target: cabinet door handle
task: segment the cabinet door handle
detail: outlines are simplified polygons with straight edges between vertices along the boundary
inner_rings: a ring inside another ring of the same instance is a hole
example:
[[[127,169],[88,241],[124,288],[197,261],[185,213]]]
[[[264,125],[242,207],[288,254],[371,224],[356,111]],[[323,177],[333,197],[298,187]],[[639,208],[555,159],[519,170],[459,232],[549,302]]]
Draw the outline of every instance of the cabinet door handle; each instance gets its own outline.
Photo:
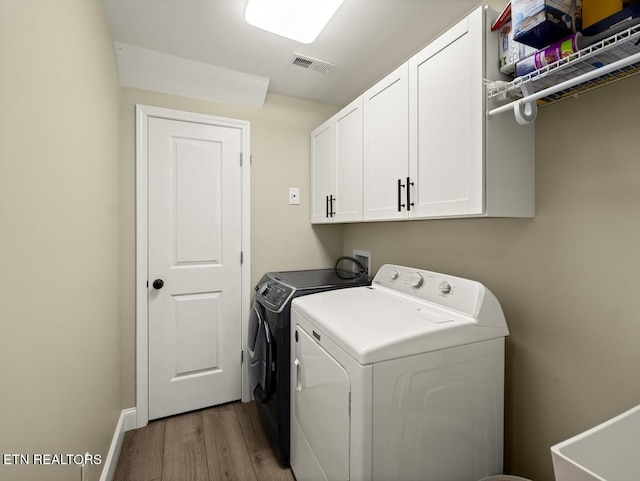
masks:
[[[405,187],[404,183],[403,185],[400,178],[399,180],[398,178],[397,184],[398,204],[398,213],[399,211],[400,213],[405,206],[406,205],[401,203],[402,201],[402,193],[401,189]]]
[[[329,196],[326,196],[325,199],[326,199],[325,210],[325,217],[328,218],[329,216]]]
[[[333,217],[335,216],[334,205],[334,201],[337,199],[331,195],[330,198],[330,216]]]
[[[407,204],[407,211],[410,211],[412,206],[415,204],[411,202],[411,193],[410,195],[411,187],[415,184],[412,182],[410,182],[410,177],[407,177],[407,190],[406,194]]]

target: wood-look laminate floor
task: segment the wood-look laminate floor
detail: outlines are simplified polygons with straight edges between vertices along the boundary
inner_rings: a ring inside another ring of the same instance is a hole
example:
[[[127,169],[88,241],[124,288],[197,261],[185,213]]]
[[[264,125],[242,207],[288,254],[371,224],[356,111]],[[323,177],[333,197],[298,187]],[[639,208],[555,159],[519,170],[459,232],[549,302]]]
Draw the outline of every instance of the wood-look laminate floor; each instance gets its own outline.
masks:
[[[280,466],[263,433],[254,403],[236,402],[151,422],[145,427],[127,432],[125,438],[113,481],[296,481],[291,470]]]

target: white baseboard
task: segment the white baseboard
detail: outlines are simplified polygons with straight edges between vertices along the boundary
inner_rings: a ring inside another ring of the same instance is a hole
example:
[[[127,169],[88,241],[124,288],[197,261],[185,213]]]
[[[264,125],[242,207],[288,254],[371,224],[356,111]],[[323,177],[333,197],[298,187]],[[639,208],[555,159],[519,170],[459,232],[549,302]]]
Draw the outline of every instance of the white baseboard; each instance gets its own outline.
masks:
[[[116,469],[125,434],[126,432],[135,428],[136,426],[136,408],[129,408],[122,411],[119,417],[112,440],[108,454],[104,462],[100,481],[112,481],[115,474]]]

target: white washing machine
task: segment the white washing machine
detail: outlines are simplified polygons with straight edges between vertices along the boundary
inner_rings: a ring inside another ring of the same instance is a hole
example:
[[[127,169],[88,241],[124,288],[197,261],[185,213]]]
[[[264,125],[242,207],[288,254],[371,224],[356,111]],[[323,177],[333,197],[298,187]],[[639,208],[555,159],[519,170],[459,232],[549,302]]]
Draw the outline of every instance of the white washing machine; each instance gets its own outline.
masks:
[[[502,472],[503,445],[504,341],[509,332],[501,307],[494,295],[478,282],[427,271],[385,264],[378,272],[370,286],[321,293],[294,299],[291,310],[292,347],[291,400],[291,466],[298,481],[339,480],[410,481],[473,481]]]

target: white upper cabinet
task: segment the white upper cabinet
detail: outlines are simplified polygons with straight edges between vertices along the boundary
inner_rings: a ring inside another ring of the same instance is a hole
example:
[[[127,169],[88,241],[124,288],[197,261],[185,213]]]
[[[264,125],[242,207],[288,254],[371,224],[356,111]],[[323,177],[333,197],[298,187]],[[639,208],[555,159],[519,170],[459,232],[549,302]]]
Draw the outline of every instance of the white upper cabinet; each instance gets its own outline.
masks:
[[[502,78],[498,71],[496,34],[491,34],[489,26],[495,18],[496,12],[480,7],[450,29],[409,60],[409,115],[411,200],[414,204],[409,217],[494,216],[530,217],[534,215],[534,135],[533,126],[523,128],[513,119],[486,119],[486,91],[483,82],[485,78],[498,79]]]
[[[363,94],[362,103],[363,124],[360,132],[348,117],[344,117],[344,129],[335,126],[340,114],[332,119],[334,128],[329,138],[337,151],[334,169],[320,173],[317,166],[324,143],[319,137],[324,135],[324,124],[313,132],[312,173],[315,192],[314,222],[329,222],[342,216],[343,221],[381,221],[385,220],[491,216],[500,217],[534,217],[535,147],[534,124],[520,126],[512,116],[503,115],[487,118],[485,112],[495,106],[487,98],[484,81],[506,79],[498,70],[497,36],[489,31],[498,13],[486,7],[479,7]],[[351,152],[357,150],[361,132],[363,137],[362,178],[361,191],[340,186],[341,178],[347,186],[350,179],[357,179],[355,155],[341,153],[341,149]],[[351,214],[356,192],[363,192],[363,212],[361,217]],[[327,175],[338,179],[337,190],[325,179]],[[350,134],[357,140],[353,145],[346,139]],[[342,111],[348,116],[352,105]],[[345,205],[339,205],[346,195]]]
[[[362,221],[363,217],[363,106],[362,97],[360,97],[348,105],[334,116],[335,120],[336,184],[334,206],[334,218],[336,222]]]
[[[408,175],[408,154],[409,150],[408,123],[409,98],[408,93],[408,65],[405,63],[364,93],[364,220],[382,220],[406,218],[406,211],[402,204],[406,202],[406,182]]]
[[[335,163],[334,122],[333,118],[321,124],[311,134],[311,223],[323,223],[332,222],[332,217],[330,211],[330,195],[333,195],[335,184]]]
[[[479,8],[409,60],[410,177],[413,184],[412,189],[413,217],[425,217],[482,214],[484,209],[483,194],[484,173],[483,164],[483,115],[483,12]]]
[[[359,97],[313,131],[311,137],[311,223],[351,222],[362,220],[362,205],[363,137],[362,98]]]

